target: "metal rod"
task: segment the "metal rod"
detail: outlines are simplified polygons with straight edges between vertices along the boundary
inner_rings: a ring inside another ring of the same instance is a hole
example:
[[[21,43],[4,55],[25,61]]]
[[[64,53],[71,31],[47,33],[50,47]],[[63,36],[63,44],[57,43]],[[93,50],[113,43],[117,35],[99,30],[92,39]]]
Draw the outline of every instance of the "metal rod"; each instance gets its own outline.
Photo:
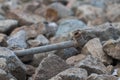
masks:
[[[73,47],[77,46],[76,45],[75,41],[67,41],[63,42],[54,44],[47,45],[38,47],[27,49],[14,51],[17,56],[23,56],[32,54],[36,54],[44,52],[52,51],[55,50],[68,48]]]

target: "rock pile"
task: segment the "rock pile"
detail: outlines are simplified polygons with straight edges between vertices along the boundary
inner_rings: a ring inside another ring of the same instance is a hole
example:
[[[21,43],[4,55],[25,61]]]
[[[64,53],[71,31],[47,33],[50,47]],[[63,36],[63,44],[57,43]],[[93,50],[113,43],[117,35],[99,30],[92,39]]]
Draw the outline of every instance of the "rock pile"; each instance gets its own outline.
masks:
[[[0,80],[120,80],[120,0],[0,0]],[[34,51],[31,51],[32,54],[23,56],[16,55],[16,51],[22,50],[25,51],[29,49],[34,49],[37,47],[41,47],[53,45],[62,42],[66,41],[74,41],[75,45],[71,46],[72,45],[67,45],[68,47],[63,48],[62,45],[58,45],[56,50],[50,51],[51,49],[50,47],[47,53],[45,48],[42,53],[34,54]]]

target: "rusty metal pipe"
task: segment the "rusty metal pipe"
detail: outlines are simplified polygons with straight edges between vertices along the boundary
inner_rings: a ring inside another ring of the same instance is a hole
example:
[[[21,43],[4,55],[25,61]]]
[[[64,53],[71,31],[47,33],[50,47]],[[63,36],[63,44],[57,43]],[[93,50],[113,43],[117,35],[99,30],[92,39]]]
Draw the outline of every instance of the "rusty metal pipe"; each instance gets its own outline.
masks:
[[[77,45],[75,41],[73,40],[74,41],[71,40],[69,41],[67,41],[59,43],[47,45],[33,48],[21,50],[14,51],[17,56],[23,56],[32,54],[36,54],[50,51],[62,49],[73,47],[75,47]]]

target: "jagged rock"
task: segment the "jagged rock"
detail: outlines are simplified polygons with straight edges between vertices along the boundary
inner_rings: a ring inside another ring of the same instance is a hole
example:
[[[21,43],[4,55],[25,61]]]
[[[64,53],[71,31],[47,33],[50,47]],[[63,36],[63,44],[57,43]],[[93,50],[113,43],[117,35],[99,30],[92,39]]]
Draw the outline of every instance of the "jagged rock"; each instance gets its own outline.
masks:
[[[39,65],[39,66],[36,70],[35,74],[33,78],[33,80],[47,80],[56,75],[60,72],[68,68],[69,68],[69,67],[64,60],[63,60],[57,56],[53,54],[49,54],[46,58],[43,59]]]
[[[74,56],[73,56],[67,59],[66,62],[67,64],[71,65],[75,65],[76,64],[85,58],[87,55],[83,54],[79,54]]]
[[[99,39],[100,38],[94,38],[90,40],[89,40],[85,45],[82,50],[82,53],[85,54],[91,54],[92,56],[97,58],[101,60],[101,62],[103,62],[105,64],[111,64],[112,63],[112,59],[103,51],[103,47]]]
[[[63,18],[71,16],[73,13],[71,10],[60,3],[51,3],[53,4],[49,5],[45,13],[47,14],[45,15],[47,20],[51,21],[55,21],[59,19],[59,18]]]
[[[81,5],[83,6],[79,6],[76,11],[76,16],[80,19],[84,21],[84,22],[88,24],[88,26],[92,26],[99,25],[106,22],[105,14],[103,10],[103,9],[96,7],[95,7],[91,5]]]
[[[7,73],[4,73],[6,76],[10,74],[14,76],[17,80],[26,80],[26,67],[25,66],[18,58],[15,54],[13,54],[15,53],[10,50],[6,48],[2,47],[0,47],[0,57],[1,55],[0,62],[0,69],[2,69]],[[11,80],[9,79],[4,79],[7,80]],[[2,80],[4,80],[3,78]]]
[[[82,29],[86,28],[86,24],[79,20],[75,19],[64,19],[66,20],[62,20],[59,22],[59,26],[58,29],[56,33],[56,36],[68,36],[69,33],[76,30],[81,29]]]
[[[110,56],[115,59],[116,59],[120,60],[120,53],[119,55],[120,51],[120,39],[116,40],[111,40],[113,39],[109,40],[106,42],[105,43],[103,46],[103,50]]]
[[[110,75],[102,74],[104,75],[92,74],[88,77],[88,79],[86,80],[118,80],[118,78],[114,76]]]
[[[0,32],[6,32],[11,30],[15,28],[16,26],[17,28],[18,22],[18,21],[10,19],[6,19],[8,20],[0,20]]]
[[[88,56],[77,64],[74,66],[77,67],[82,68],[87,70],[88,72],[88,74],[94,73],[101,74],[106,74],[107,73],[107,69],[104,65],[99,59],[95,58],[90,55]]]
[[[20,31],[13,35],[12,34],[8,40],[7,39],[8,47],[11,49],[23,49],[27,48],[26,37],[26,32],[23,30]]]
[[[7,45],[7,35],[1,33],[0,36],[0,46],[6,47]]]
[[[85,69],[77,68],[70,68],[66,70],[62,72],[61,72],[54,77],[48,80],[86,80],[87,76],[88,75],[86,70]]]

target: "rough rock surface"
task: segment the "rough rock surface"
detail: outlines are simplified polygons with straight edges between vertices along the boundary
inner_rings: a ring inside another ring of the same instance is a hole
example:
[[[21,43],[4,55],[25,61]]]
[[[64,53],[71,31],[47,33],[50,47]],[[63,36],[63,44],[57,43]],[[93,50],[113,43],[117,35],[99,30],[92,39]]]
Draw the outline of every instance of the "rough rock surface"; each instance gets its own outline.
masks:
[[[34,77],[33,75],[33,80],[45,80],[49,79],[54,76],[58,74],[60,72],[68,68],[69,68],[69,67],[64,60],[63,60],[57,56],[53,54],[49,54],[46,58],[43,59],[36,70]]]
[[[107,70],[103,63],[98,59],[93,57],[89,55],[90,56],[88,56],[77,64],[74,66],[77,67],[82,68],[87,70],[88,72],[88,74],[94,73],[101,74],[106,74],[107,72]]]
[[[88,75],[86,70],[81,68],[70,68],[66,70],[62,72],[61,72],[54,77],[48,80],[86,80],[87,75]]]
[[[104,45],[103,46],[104,51],[110,56],[114,58],[115,59],[116,59],[120,60],[120,39],[116,40],[111,40],[113,39],[106,41]]]
[[[92,56],[97,58],[101,60],[101,62],[103,62],[105,64],[111,64],[112,63],[112,59],[109,57],[108,56],[103,50],[102,44],[101,43],[99,39],[100,38],[95,38],[90,40],[85,44],[85,45],[82,50],[83,55],[84,54],[88,54],[87,53],[92,55]]]
[[[0,57],[1,55],[0,62],[0,69],[4,69],[1,71],[4,73],[3,76],[4,77],[6,76],[4,75],[9,76],[9,74],[10,74],[16,78],[18,80],[26,80],[26,67],[25,66],[18,58],[15,54],[13,54],[15,53],[10,50],[6,48],[2,47],[0,47]],[[7,80],[9,79],[4,79]]]

